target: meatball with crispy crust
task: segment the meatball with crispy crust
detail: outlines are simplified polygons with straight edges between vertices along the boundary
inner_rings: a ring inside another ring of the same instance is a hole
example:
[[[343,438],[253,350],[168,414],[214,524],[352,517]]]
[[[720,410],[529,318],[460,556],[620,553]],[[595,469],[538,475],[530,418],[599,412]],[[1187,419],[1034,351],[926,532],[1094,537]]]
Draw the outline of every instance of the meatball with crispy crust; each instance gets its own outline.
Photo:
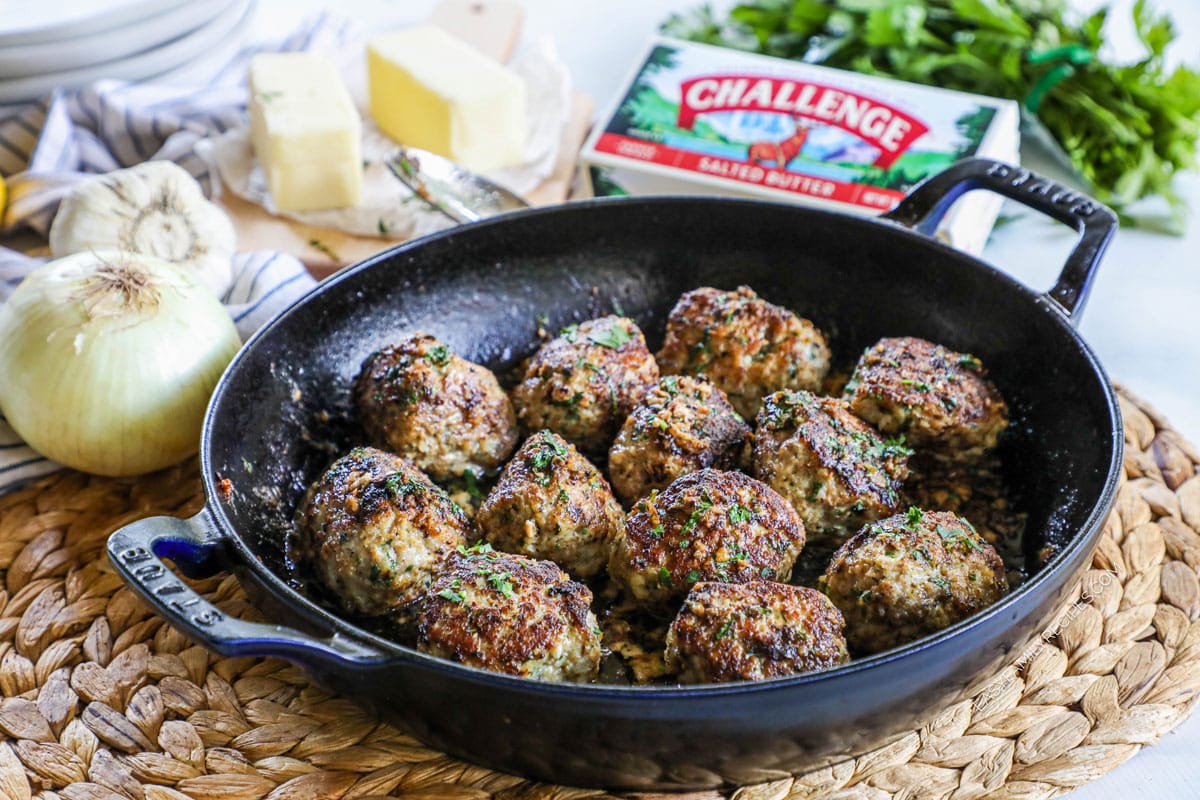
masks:
[[[435,578],[421,607],[418,622],[418,650],[478,668],[549,681],[588,681],[597,674],[601,655],[600,629],[590,608],[592,593],[585,585],[575,582],[554,563],[494,551],[487,545],[478,545],[454,554]]]
[[[600,472],[570,444],[549,430],[530,436],[506,466],[498,482],[484,502],[476,516],[477,527],[489,542],[499,549],[554,561],[575,576],[590,577],[601,571],[607,560],[610,544],[624,525],[624,513]]]
[[[738,584],[707,582],[695,584],[667,633],[665,661],[683,683],[708,683],[771,678],[805,673],[846,663],[849,659],[843,631],[844,621],[841,613],[828,598],[816,590],[767,581]]]
[[[976,455],[994,447],[1007,424],[1007,406],[995,386],[989,381],[979,359],[918,338],[884,338],[863,353],[845,390],[853,412],[889,435],[903,433],[914,448],[945,456],[955,460]]]
[[[911,452],[900,443],[887,441],[871,426],[851,414],[844,400],[818,397],[807,392],[783,391],[768,396],[758,416],[754,442],[755,475],[790,501],[804,523],[810,542],[837,546],[865,523],[897,513],[901,502],[901,482],[908,474],[907,459]]]
[[[742,473],[705,469],[679,478],[662,491],[638,502],[629,516],[624,532],[616,541],[609,564],[609,575],[646,609],[658,613],[672,613],[693,585],[704,580],[737,583],[759,580],[786,581],[805,542],[804,527],[787,501],[766,485]]]
[[[379,351],[366,360],[354,386],[353,398],[362,424],[372,444],[404,456],[437,480],[446,480],[469,471],[477,476],[496,470],[515,448],[518,433],[512,404],[491,371],[454,354],[433,336],[417,333]]]
[[[369,617],[395,612],[403,619],[408,607],[423,595],[438,564],[467,541],[469,522],[459,507],[423,473],[401,457],[371,448],[358,448],[334,462],[312,486],[298,514],[297,539],[299,553],[332,600],[350,613]]]
[[[747,420],[757,415],[763,397],[781,389],[818,389],[829,369],[830,353],[824,336],[813,323],[783,308],[762,300],[749,288],[743,286],[730,293],[703,287],[683,294],[669,315],[665,341],[657,357],[663,373],[704,375],[727,394],[735,409]]]
[[[723,392],[704,379],[672,375],[662,378],[627,418],[609,452],[608,466],[614,489],[622,501],[631,504],[655,489],[663,489],[679,476],[705,468],[731,469],[740,465],[748,454],[751,429],[734,409]]]
[[[837,551],[820,581],[821,588],[842,612],[847,624],[847,639],[852,650],[859,653],[880,652],[943,629],[983,609],[1000,599],[1008,590],[1005,566],[997,552],[967,521],[950,512],[925,512],[916,508],[866,526]]]
[[[562,329],[559,336],[544,344],[528,362],[521,381],[511,392],[520,421],[528,432],[548,428],[588,453],[604,453],[625,418],[659,377],[658,366],[646,346],[643,334],[632,320],[611,315]]]

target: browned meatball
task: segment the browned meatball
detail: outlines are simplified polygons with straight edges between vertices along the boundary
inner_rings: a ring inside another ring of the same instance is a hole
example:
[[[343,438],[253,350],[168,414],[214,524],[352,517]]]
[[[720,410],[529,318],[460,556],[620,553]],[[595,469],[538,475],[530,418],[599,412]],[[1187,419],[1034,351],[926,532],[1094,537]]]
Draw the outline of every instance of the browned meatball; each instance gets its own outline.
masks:
[[[613,549],[609,565],[610,576],[636,600],[652,612],[673,612],[692,586],[700,581],[743,582],[758,580],[787,580],[805,541],[804,528],[791,506],[770,487],[741,473],[707,469],[685,475],[669,485],[667,489],[637,503]]]
[[[657,358],[663,372],[670,374],[702,374],[725,392],[736,410],[748,420],[757,414],[763,397],[780,389],[818,389],[829,370],[830,352],[823,335],[812,323],[785,309],[762,300],[751,289],[743,286],[732,292],[703,287],[684,294],[669,315],[665,340]]]
[[[769,678],[805,673],[846,663],[849,659],[843,634],[844,620],[839,610],[819,591],[770,581],[758,581],[744,584],[698,583],[692,588],[670,628],[666,640],[666,662],[683,683],[708,683]]]
[[[814,396],[807,392],[782,391],[767,397],[758,417],[754,448],[755,474],[787,499],[803,520],[810,542],[837,546],[865,523],[891,515],[901,508],[901,482],[907,475],[907,459],[911,452],[900,443],[886,441],[870,426],[850,413],[844,400]]]
[[[512,404],[491,371],[451,353],[447,346],[428,334],[415,334],[372,355],[365,362],[354,387],[354,400],[360,420],[372,444],[404,456],[437,480],[446,480],[468,471],[478,476],[500,467],[516,445],[518,433]]]
[[[436,577],[421,607],[418,623],[418,648],[426,653],[492,671],[550,681],[588,681],[597,674],[601,655],[600,629],[590,608],[592,593],[585,585],[575,582],[552,562],[535,560],[523,556],[496,552],[486,545],[478,545],[454,554]]]
[[[996,551],[967,521],[949,512],[923,512],[915,507],[906,512],[869,525],[840,547],[820,581],[821,587],[842,612],[847,622],[847,639],[853,651],[863,653],[880,652],[943,629],[993,604],[1008,591],[1005,566]]]
[[[505,468],[497,484],[482,505],[476,517],[477,527],[490,543],[499,549],[554,561],[575,576],[590,577],[603,570],[611,543],[624,525],[624,513],[600,472],[570,444],[549,430],[530,436]]]
[[[846,388],[852,411],[890,436],[903,433],[911,446],[953,458],[971,457],[993,447],[1007,424],[1007,406],[994,385],[985,378],[985,372],[979,359],[918,338],[884,338],[863,353]]]
[[[459,507],[421,472],[403,458],[371,448],[358,448],[334,462],[314,484],[299,512],[297,534],[299,552],[331,599],[349,613],[367,616],[400,613],[423,595],[438,564],[467,541],[469,522]]]
[[[741,464],[748,451],[750,428],[732,407],[724,393],[706,380],[683,376],[670,375],[662,378],[627,418],[610,450],[608,464],[613,486],[622,501],[631,504],[654,489],[663,489],[679,476],[705,468],[732,469]]]
[[[611,315],[564,328],[559,336],[544,344],[529,361],[522,380],[513,390],[513,400],[517,408],[519,420],[528,432],[548,428],[588,453],[604,453],[625,418],[659,377],[658,366],[646,346],[643,334],[632,320]]]

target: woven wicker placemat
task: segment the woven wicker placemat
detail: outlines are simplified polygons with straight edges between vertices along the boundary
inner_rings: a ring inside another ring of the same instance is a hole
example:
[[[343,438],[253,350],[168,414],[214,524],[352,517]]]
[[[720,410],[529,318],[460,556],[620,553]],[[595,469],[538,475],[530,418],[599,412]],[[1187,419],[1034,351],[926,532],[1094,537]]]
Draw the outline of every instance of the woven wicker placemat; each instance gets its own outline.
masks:
[[[383,796],[444,800],[572,800],[605,797],[604,793],[535,784],[455,761],[376,721],[349,702],[311,686],[301,670],[276,659],[217,658],[153,616],[101,557],[106,534],[125,523],[153,513],[191,514],[202,505],[195,463],[136,481],[103,480],[65,471],[0,498],[0,770],[0,798],[93,800],[331,800]],[[1050,797],[1098,778],[1179,724],[1196,703],[1200,669],[1200,454],[1147,405],[1122,391],[1127,445],[1124,482],[1092,568],[1051,634],[987,684],[975,699],[960,702],[931,724],[878,751],[805,776],[737,789],[736,799]],[[229,615],[253,615],[234,578],[228,576],[197,582]]]

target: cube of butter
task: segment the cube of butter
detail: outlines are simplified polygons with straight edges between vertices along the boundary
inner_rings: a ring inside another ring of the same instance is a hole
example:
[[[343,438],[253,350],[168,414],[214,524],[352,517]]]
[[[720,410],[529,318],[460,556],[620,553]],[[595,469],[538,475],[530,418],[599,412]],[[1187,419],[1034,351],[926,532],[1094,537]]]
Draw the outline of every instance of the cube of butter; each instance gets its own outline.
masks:
[[[525,83],[519,76],[450,34],[432,25],[382,33],[368,42],[368,70],[371,113],[382,130],[402,144],[418,147],[444,156],[469,169],[481,172],[521,164],[527,131]]]
[[[362,136],[360,116],[333,62],[315,53],[265,53],[254,56],[249,67],[251,135],[256,155],[266,174],[272,199],[280,211],[299,211],[354,206],[360,202],[362,191]]]

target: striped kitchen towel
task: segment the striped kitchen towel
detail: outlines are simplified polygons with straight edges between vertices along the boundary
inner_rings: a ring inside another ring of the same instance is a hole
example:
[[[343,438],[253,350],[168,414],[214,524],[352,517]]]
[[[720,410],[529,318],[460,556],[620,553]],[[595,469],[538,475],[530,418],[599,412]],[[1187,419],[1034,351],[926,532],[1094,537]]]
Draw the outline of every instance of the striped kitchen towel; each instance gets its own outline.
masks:
[[[75,183],[89,176],[151,160],[171,160],[187,170],[211,196],[214,186],[209,165],[196,152],[196,143],[246,122],[246,67],[253,53],[272,50],[309,50],[329,52],[361,36],[350,20],[327,12],[302,23],[294,33],[277,42],[252,44],[242,49],[232,61],[213,67],[211,79],[203,86],[185,87],[103,80],[77,91],[57,90],[34,104],[0,110],[0,175],[5,176],[10,201],[0,224],[2,234],[28,228],[45,237],[62,198]],[[234,280],[223,299],[244,340],[279,311],[316,285],[299,261],[288,255],[269,252],[248,252],[235,255]],[[0,415],[0,493],[30,479],[58,470],[59,466],[29,449]],[[0,246],[0,303],[4,302],[26,274],[45,261]]]

